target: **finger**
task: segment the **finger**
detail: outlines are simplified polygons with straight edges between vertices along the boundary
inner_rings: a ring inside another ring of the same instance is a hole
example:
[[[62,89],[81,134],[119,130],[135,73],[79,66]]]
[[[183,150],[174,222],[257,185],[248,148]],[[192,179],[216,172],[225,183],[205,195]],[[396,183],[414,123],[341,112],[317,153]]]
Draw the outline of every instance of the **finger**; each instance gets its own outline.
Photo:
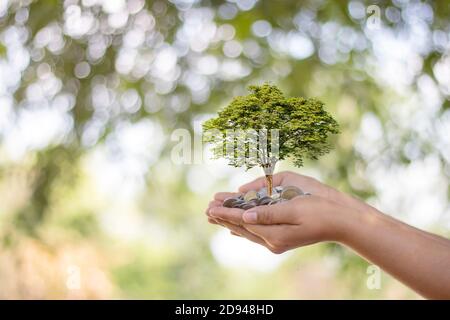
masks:
[[[231,236],[232,235],[241,237],[241,235],[233,231],[230,231]]]
[[[218,224],[223,226],[224,224],[222,223],[226,222],[228,222],[224,220],[219,218],[213,218]]]
[[[210,216],[209,212],[211,208],[215,207],[222,206],[222,202],[215,200],[211,200],[213,201],[210,201],[206,210],[205,211],[206,215],[209,216]]]
[[[266,181],[265,177],[260,177],[248,183],[243,185],[239,188],[239,192],[246,192],[250,190],[258,190],[266,186]],[[273,187],[277,186],[281,184],[285,174],[283,171],[282,173],[278,173],[274,175],[273,176]]]
[[[292,225],[258,225],[244,224],[243,227],[250,232],[264,240],[271,248],[284,251],[293,247],[289,239],[296,238],[296,246],[303,246],[315,243],[318,241],[314,238],[312,234],[308,232],[303,232],[306,230],[301,230],[299,225],[294,226]]]
[[[216,219],[212,218],[209,217],[208,220],[209,223],[218,225],[219,224]]]
[[[279,203],[279,204],[267,206],[259,206],[252,208],[248,210],[243,213],[241,218],[244,223],[251,224],[261,224],[265,225],[284,224],[298,224],[298,217],[292,207],[292,204],[283,203]]]
[[[235,192],[219,192],[214,195],[214,200],[218,201],[222,201],[222,202],[226,199],[231,197],[235,197],[239,195],[239,193]]]
[[[242,227],[227,222],[223,222],[223,225],[227,228],[232,232],[236,233],[241,236],[249,240],[264,246],[268,248],[268,245],[263,239],[252,233]]]
[[[244,210],[236,208],[216,207],[214,207],[210,209],[209,214],[211,217],[216,218],[222,219],[237,225],[241,225],[243,223],[242,216]]]
[[[218,225],[223,226],[225,227],[224,223],[228,222],[227,221],[217,218],[215,218],[209,217],[208,220],[210,223]]]
[[[287,229],[285,228],[290,228],[290,226],[282,225],[260,225],[244,224],[242,227],[254,235],[264,240],[268,244],[272,247],[278,246],[277,240],[285,236]]]
[[[263,239],[268,242],[270,240],[277,237],[277,233],[279,234],[283,234],[285,230],[286,226],[280,225],[271,225],[243,224],[242,227],[243,228],[255,235]]]

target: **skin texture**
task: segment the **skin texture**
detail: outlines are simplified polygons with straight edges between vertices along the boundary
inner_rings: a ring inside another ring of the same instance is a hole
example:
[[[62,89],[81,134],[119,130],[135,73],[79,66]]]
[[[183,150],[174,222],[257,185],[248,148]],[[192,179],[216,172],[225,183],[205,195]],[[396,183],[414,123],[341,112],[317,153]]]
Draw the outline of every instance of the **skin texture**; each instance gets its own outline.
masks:
[[[266,182],[263,177],[241,186],[238,193],[222,192],[215,194],[206,211],[209,223],[218,224],[229,229],[233,235],[240,236],[257,243],[277,254],[296,248],[320,242],[329,241],[337,242],[350,248],[426,298],[435,299],[450,299],[450,240],[412,227],[384,214],[366,203],[338,191],[312,178],[290,172],[282,172],[274,175],[274,186],[296,186],[313,194],[312,196],[299,196],[287,202],[269,206],[262,206],[247,210],[226,208],[222,206],[224,199],[249,190],[262,188]]]

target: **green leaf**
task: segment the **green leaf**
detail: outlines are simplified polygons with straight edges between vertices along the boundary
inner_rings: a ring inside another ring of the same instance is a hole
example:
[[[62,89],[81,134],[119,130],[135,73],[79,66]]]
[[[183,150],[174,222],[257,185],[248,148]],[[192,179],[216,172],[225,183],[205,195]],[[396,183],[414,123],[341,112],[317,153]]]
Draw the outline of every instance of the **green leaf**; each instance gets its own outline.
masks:
[[[207,120],[203,125],[204,131],[215,130],[222,132],[222,138],[217,136],[211,137],[206,141],[213,145],[214,154],[219,158],[218,150],[225,151],[227,143],[232,143],[237,151],[230,153],[222,152],[222,157],[228,160],[230,165],[239,167],[245,165],[247,169],[257,165],[263,165],[263,161],[260,157],[253,161],[243,161],[249,156],[249,137],[240,137],[247,143],[243,146],[238,147],[239,138],[235,137],[227,140],[226,133],[230,130],[242,130],[246,131],[266,129],[268,130],[275,129],[279,130],[279,150],[278,159],[292,158],[295,166],[302,166],[304,158],[316,159],[320,156],[327,153],[331,149],[327,142],[329,134],[337,134],[339,131],[337,122],[325,111],[323,102],[315,99],[307,99],[302,97],[286,98],[278,87],[267,83],[259,86],[249,86],[250,95],[235,97],[229,105],[219,112],[217,117]],[[272,138],[269,134],[266,145],[258,145],[257,149],[268,155],[273,155],[271,148]]]

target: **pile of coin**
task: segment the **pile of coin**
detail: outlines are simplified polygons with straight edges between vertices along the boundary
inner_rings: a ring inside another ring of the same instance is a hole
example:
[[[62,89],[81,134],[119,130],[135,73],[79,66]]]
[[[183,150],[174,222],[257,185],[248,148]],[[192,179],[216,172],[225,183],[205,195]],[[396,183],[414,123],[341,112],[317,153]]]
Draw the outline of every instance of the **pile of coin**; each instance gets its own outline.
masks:
[[[250,190],[244,194],[241,194],[235,197],[228,198],[224,200],[223,205],[224,207],[233,208],[238,208],[246,210],[250,209],[257,206],[266,205],[271,205],[287,201],[297,196],[310,195],[310,193],[304,192],[299,188],[295,186],[288,186],[284,187],[278,186],[272,190],[272,194],[270,197],[267,193],[267,189],[265,187],[258,190]]]

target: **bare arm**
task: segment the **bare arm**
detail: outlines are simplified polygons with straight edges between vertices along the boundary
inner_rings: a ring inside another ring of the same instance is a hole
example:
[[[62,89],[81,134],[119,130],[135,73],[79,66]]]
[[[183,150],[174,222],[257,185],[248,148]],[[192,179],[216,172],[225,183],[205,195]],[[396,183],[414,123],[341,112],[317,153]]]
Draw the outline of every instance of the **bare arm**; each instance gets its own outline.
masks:
[[[343,232],[340,242],[354,250],[359,254],[380,267],[405,284],[425,297],[435,299],[450,299],[450,240],[428,233],[405,224],[369,207],[365,212],[350,210],[343,212]]]
[[[450,240],[415,228],[384,214],[363,202],[320,183],[316,180],[288,172],[283,172],[274,177],[275,185],[296,185],[316,195],[307,197],[298,197],[288,202],[270,206],[261,206],[246,211],[239,209],[230,209],[220,206],[223,200],[230,193],[218,193],[207,210],[210,222],[220,224],[230,229],[233,234],[241,236],[265,246],[274,253],[281,253],[287,250],[323,241],[335,241],[347,246],[368,260],[377,265],[406,285],[425,297],[435,299],[450,299]],[[241,192],[258,188],[264,183],[261,178],[242,187]]]

